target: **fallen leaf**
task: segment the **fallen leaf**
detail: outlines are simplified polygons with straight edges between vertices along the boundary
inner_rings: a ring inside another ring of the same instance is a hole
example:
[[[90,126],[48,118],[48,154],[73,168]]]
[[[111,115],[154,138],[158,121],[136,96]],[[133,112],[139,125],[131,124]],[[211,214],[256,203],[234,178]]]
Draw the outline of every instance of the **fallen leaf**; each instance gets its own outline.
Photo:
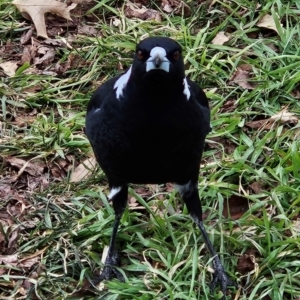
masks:
[[[298,119],[295,115],[295,114],[289,112],[285,109],[283,109],[283,110],[276,114],[271,117],[270,120],[275,120],[273,121],[278,122],[282,124],[289,123],[298,123],[299,120]]]
[[[14,254],[12,255],[0,255],[0,263],[7,264],[17,264],[18,260],[18,254]]]
[[[257,24],[258,27],[270,29],[276,31],[278,34],[278,31],[274,20],[272,16],[268,14],[267,14],[263,16],[259,19],[259,20]],[[282,27],[282,24],[279,25]]]
[[[186,1],[176,0],[162,0],[160,5],[163,11],[167,12],[168,13],[173,13],[176,15],[182,15],[182,13],[184,17],[188,17],[190,16],[192,12],[190,7],[184,2]]]
[[[67,48],[72,49],[72,47],[65,39],[61,37],[60,39],[47,39],[43,41],[43,43],[48,45],[62,47],[69,47]]]
[[[3,69],[4,73],[10,77],[13,77],[14,76],[16,71],[18,67],[18,65],[16,61],[6,61],[8,62],[4,62],[0,64],[0,67]]]
[[[73,3],[81,4],[88,3],[92,1],[95,1],[93,0],[72,0]]]
[[[221,31],[220,33],[219,31],[212,41],[212,44],[218,45],[222,45],[228,41],[229,41],[230,37],[226,35],[224,31]]]
[[[22,65],[27,62],[28,63],[30,64],[32,57],[31,58],[31,53],[29,47],[25,46],[23,50],[23,51],[21,59],[21,65]]]
[[[126,17],[131,18],[135,17],[143,20],[154,20],[158,22],[162,22],[161,15],[158,11],[153,9],[149,9],[141,5],[133,3],[129,1],[127,1],[125,5],[125,7],[124,12]]]
[[[20,232],[19,228],[16,228],[16,230],[14,230],[11,234],[9,238],[8,247],[9,252],[8,254],[14,253],[17,250],[18,246],[17,244],[19,236],[19,230]]]
[[[261,192],[262,188],[262,184],[258,182],[254,182],[249,185],[249,186],[253,191],[255,194],[259,194]]]
[[[0,263],[6,264],[11,266],[23,268],[30,268],[37,263],[40,259],[41,258],[36,256],[34,257],[27,257],[20,259],[18,258],[18,254],[15,254],[11,255],[0,255]],[[40,255],[41,251],[37,251],[38,255]],[[45,249],[44,247],[43,251]]]
[[[39,48],[38,46],[37,53],[45,55],[51,48],[50,48],[46,46],[40,46]]]
[[[236,100],[237,99],[230,99],[226,101],[222,106],[219,111],[222,113],[227,112],[231,112],[235,111],[236,107],[237,107]]]
[[[78,34],[81,34],[89,36],[97,36],[98,32],[98,30],[97,30],[92,26],[86,25],[82,25],[84,26],[79,25],[78,28]]]
[[[78,182],[82,180],[84,178],[86,178],[90,176],[94,170],[97,164],[97,162],[95,158],[93,157],[94,158],[89,158],[87,159],[73,170],[73,171],[70,178],[70,182]]]
[[[236,71],[235,71],[233,75],[230,79],[230,83],[235,83],[239,85],[241,87],[245,89],[251,89],[249,90],[255,89],[256,85],[252,83],[248,82],[250,81],[250,72],[252,71],[252,67],[250,65],[244,64],[239,66],[238,66]]]
[[[133,0],[134,3],[141,4],[145,6],[146,6],[150,4],[150,0]]]
[[[163,3],[166,1],[163,1],[161,5],[162,6],[162,10],[168,13],[174,12],[173,11],[174,9],[172,7],[167,1],[167,3]]]
[[[32,163],[28,161],[23,160],[15,157],[5,157],[5,161],[9,163],[11,166],[15,167],[20,170],[19,171],[18,176],[20,176],[24,171],[31,175],[32,176],[37,176],[43,173],[44,169],[44,166],[37,165]]]
[[[234,195],[232,195],[227,201],[227,202],[228,203],[224,202],[223,215],[224,217],[229,218],[229,217],[233,220],[238,220],[249,208],[249,206],[248,199],[242,196]]]
[[[208,140],[207,144],[210,149],[216,149],[220,151],[222,157],[223,150],[226,153],[231,155],[235,150],[237,147],[238,146],[229,139],[222,136],[215,136],[217,137],[213,137]],[[219,157],[218,156],[215,152],[214,156],[215,156]],[[212,161],[214,161],[214,159],[215,158],[211,157]]]
[[[73,3],[69,6],[62,2],[53,0],[15,0],[11,3],[16,6],[21,13],[23,17],[29,20],[32,20],[34,24],[37,31],[37,35],[41,37],[48,38],[46,30],[45,19],[45,13],[53,13],[62,17],[68,20],[72,20],[69,12],[76,7],[77,3]]]
[[[34,59],[34,64],[36,65],[43,64],[43,66],[47,66],[54,60],[55,54],[55,50],[52,48],[44,47],[40,47],[42,48],[46,48],[48,49],[46,53],[40,58],[36,57]],[[38,51],[38,53],[41,53],[39,50]]]
[[[12,194],[11,193],[11,186],[7,184],[0,183],[0,198],[2,199],[6,199],[8,195]]]
[[[263,128],[267,130],[270,130],[273,126],[274,123],[272,122],[273,123],[268,123],[268,120],[270,119],[265,119],[261,120],[257,120],[251,121],[246,123],[245,126],[246,126],[253,129],[259,129]]]
[[[299,119],[295,116],[295,114],[288,112],[286,108],[284,108],[279,112],[268,119],[259,120],[251,121],[245,124],[246,126],[251,128],[254,129],[260,129],[269,130],[273,128],[275,123],[286,124],[290,124],[295,125],[299,123]]]
[[[23,46],[25,44],[31,39],[33,31],[33,28],[30,28],[30,29],[22,34],[20,41],[20,42]]]
[[[240,256],[237,263],[237,271],[243,275],[252,271],[258,268],[258,264],[256,262],[256,257],[258,254],[256,250],[254,249],[250,249],[246,251],[246,253]]]

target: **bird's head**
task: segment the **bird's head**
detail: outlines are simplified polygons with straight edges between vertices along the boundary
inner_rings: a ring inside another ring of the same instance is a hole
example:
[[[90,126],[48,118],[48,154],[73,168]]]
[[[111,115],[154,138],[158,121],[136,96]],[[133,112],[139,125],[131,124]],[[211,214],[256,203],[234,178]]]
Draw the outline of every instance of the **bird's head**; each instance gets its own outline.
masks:
[[[182,54],[182,48],[176,41],[166,37],[150,37],[141,41],[137,46],[132,66],[128,70],[128,71],[117,80],[114,86],[118,100],[123,94],[123,90],[126,89],[128,82],[134,83],[130,87],[137,87],[145,91],[145,95],[149,95],[153,99],[157,99],[158,100],[162,98],[167,99],[171,98],[179,93],[183,93],[188,100],[190,96],[190,90],[185,75],[184,64]]]
[[[167,81],[174,84],[178,81],[182,82],[185,76],[184,71],[184,66],[181,46],[175,41],[166,37],[149,37],[140,42],[137,46],[132,67],[132,74],[138,78],[143,78],[144,82],[165,84]]]

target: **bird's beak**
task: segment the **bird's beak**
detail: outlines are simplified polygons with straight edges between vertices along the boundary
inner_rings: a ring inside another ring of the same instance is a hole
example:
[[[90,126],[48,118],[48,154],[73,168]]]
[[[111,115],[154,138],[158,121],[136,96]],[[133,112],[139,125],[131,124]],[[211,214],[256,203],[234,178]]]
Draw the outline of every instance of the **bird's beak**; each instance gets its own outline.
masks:
[[[154,63],[156,68],[159,68],[162,62],[161,58],[158,56],[156,57],[155,58]]]
[[[150,56],[146,63],[146,70],[147,72],[151,70],[163,70],[167,72],[169,72],[169,68],[170,62],[167,58],[166,55],[166,50],[161,47],[155,47],[151,50],[150,55]]]

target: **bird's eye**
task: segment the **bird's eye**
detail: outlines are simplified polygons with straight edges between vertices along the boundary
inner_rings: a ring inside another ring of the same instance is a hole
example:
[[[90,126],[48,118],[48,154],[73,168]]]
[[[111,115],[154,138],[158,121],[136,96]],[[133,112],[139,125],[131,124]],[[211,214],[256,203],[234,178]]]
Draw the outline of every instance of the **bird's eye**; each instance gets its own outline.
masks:
[[[137,52],[137,56],[139,60],[142,60],[144,57],[143,51],[139,50]]]
[[[173,58],[174,60],[178,60],[180,56],[180,53],[177,49],[173,54]]]

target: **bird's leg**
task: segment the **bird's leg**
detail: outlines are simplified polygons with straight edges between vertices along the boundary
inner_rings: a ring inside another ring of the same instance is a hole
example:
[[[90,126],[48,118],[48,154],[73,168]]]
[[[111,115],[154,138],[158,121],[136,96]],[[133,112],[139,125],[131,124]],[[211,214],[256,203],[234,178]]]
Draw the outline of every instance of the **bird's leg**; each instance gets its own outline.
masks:
[[[179,185],[179,191],[181,196],[186,204],[188,210],[193,219],[198,226],[203,236],[206,245],[210,253],[213,258],[213,264],[215,272],[213,276],[214,276],[210,286],[211,293],[213,292],[218,282],[219,283],[224,296],[223,299],[225,299],[226,291],[228,286],[237,286],[236,284],[229,276],[225,271],[223,266],[218,255],[215,250],[209,238],[202,221],[202,208],[198,192],[197,182],[190,181],[183,185]]]
[[[114,211],[115,211],[115,219],[114,223],[108,251],[107,257],[105,261],[105,265],[100,275],[93,280],[94,285],[96,285],[100,282],[104,280],[110,280],[113,276],[117,277],[121,281],[125,281],[122,275],[115,267],[119,265],[119,257],[118,252],[115,248],[115,242],[120,220],[123,214],[126,207],[127,201],[128,189],[127,185],[122,187],[116,187],[118,188],[113,187],[109,196],[107,198],[112,199]]]

